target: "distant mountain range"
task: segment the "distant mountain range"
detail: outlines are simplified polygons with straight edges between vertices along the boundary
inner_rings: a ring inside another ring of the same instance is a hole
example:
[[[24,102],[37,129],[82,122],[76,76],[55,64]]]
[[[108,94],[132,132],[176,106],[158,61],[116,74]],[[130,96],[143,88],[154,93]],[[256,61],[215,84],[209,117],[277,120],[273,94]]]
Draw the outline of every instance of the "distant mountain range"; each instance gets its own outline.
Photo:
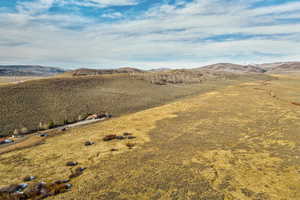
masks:
[[[0,76],[50,76],[59,74],[67,72],[74,76],[96,75],[101,74],[127,73],[152,72],[160,72],[172,70],[168,68],[161,68],[149,70],[147,71],[135,68],[129,67],[124,67],[116,69],[90,69],[84,68],[68,71],[59,68],[53,67],[48,67],[36,65],[0,65]],[[300,72],[300,62],[279,62],[275,63],[271,63],[248,65],[241,65],[229,63],[219,63],[191,69],[191,70],[204,71],[226,72],[237,73],[291,73]]]
[[[196,69],[203,70],[216,71],[220,72],[220,71],[236,73],[264,73],[267,71],[264,69],[256,66],[248,65],[240,65],[228,63],[217,63],[219,64],[215,64],[202,67]]]
[[[171,68],[154,68],[156,69],[151,69],[147,71],[154,72],[161,72],[171,70]]]
[[[69,72],[74,76],[79,76],[92,75],[107,74],[124,73],[135,73],[142,72],[144,71],[136,68],[126,67],[121,67],[123,68],[113,69],[85,69],[87,68],[77,69]]]
[[[300,62],[284,62],[280,63],[274,63],[258,65],[262,68],[266,69],[268,73],[285,73],[300,72]]]
[[[48,67],[36,65],[0,65],[0,76],[50,76],[65,72],[65,70],[58,68],[52,67]]]
[[[210,65],[205,66],[197,68],[196,67],[197,70],[210,71],[217,71],[219,72],[224,71],[224,72],[241,73],[285,73],[300,72],[300,62],[281,62],[279,63],[268,63],[264,64],[246,65],[240,65],[229,63],[221,63]]]

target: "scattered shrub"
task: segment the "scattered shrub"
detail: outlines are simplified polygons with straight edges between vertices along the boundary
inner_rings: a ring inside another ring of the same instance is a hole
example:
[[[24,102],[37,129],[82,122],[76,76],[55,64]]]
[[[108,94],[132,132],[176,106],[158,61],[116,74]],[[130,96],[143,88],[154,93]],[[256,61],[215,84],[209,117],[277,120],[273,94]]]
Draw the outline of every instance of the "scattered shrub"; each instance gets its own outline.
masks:
[[[152,73],[146,73],[142,74],[142,73],[136,75],[136,78],[139,79],[146,80],[152,83],[153,84],[161,85],[174,84],[181,84],[185,83],[189,84],[194,83],[201,83],[203,80],[203,72],[196,72],[198,71],[191,72],[187,70],[181,70],[183,71],[177,70],[173,71],[166,72]]]
[[[48,124],[43,124],[45,123],[40,122],[38,126],[38,130],[42,131],[40,130],[45,130],[49,129],[49,128]]]
[[[116,139],[117,135],[113,134],[109,135],[106,135],[103,139],[103,141],[110,141]]]
[[[68,120],[69,119],[65,119],[63,122],[63,125],[66,125],[70,123]]]
[[[48,125],[48,129],[56,128],[54,127],[56,126],[54,122],[55,121],[50,121]]]
[[[78,117],[78,121],[81,121],[85,119],[86,118],[82,115],[79,115]]]
[[[19,129],[15,129],[13,133],[15,135],[19,135],[20,134],[20,130]]]
[[[21,128],[20,133],[20,134],[24,134],[22,135],[27,134],[31,131],[29,131],[28,128],[25,127]]]
[[[136,145],[133,143],[127,143],[126,146],[130,149],[131,149]]]
[[[70,161],[66,163],[66,166],[74,166],[78,165],[78,162]]]
[[[71,179],[75,178],[83,174],[83,172],[85,169],[86,168],[78,167],[73,171],[71,171],[71,175],[68,177]]]

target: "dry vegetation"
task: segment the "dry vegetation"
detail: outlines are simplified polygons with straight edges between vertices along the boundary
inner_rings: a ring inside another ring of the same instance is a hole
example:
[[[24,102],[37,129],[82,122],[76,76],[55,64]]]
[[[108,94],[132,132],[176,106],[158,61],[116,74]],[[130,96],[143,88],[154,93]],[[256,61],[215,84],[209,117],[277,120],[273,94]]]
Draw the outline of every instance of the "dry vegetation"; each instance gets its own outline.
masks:
[[[267,79],[267,76],[260,74],[255,74],[249,75],[243,74],[239,74],[227,72],[221,72],[206,70],[195,69],[197,70],[171,70],[162,72],[140,73],[136,73],[132,75],[131,76],[137,79],[145,80],[150,82],[153,84],[163,85],[172,84],[189,84],[202,83],[207,81],[222,80],[236,80],[241,79],[246,80],[247,78],[254,79]]]
[[[225,86],[235,81],[240,81],[260,79],[268,79],[269,77],[265,75],[247,76],[225,75],[203,75],[203,73],[194,73],[186,71],[175,71],[168,73],[151,73],[134,75],[130,74],[104,75],[79,77],[62,76],[57,78],[50,78],[38,80],[28,81],[21,84],[12,85],[8,85],[0,87],[0,135],[5,135],[12,134],[17,128],[16,132],[23,133],[38,129],[41,127],[46,128],[51,126],[64,124],[66,121],[73,122],[81,119],[89,113],[96,113],[104,111],[111,113],[114,117],[122,114],[134,112],[155,106],[160,105],[178,98],[195,94],[215,88]],[[161,82],[170,84],[166,86],[162,86],[157,84],[150,84],[153,83]],[[183,83],[175,86],[169,83]],[[189,85],[185,83],[198,83]]]
[[[135,68],[126,67],[122,67],[124,68],[112,69],[104,69],[100,70],[94,69],[85,69],[87,68],[73,70],[73,71],[66,72],[65,74],[68,74],[74,76],[85,76],[96,75],[109,74],[113,74],[130,73],[136,73],[141,72],[143,71]]]
[[[9,84],[13,84],[18,83],[29,80],[38,79],[42,77],[23,76],[0,76],[0,86],[3,86]]]
[[[95,124],[70,130],[60,136],[48,138],[44,144],[27,149],[0,155],[0,187],[21,182],[23,177],[32,175],[38,177],[36,181],[52,182],[71,175],[69,167],[65,166],[65,162],[76,161],[81,166],[87,168],[80,176],[71,180],[71,191],[50,198],[54,200],[63,199],[101,199],[106,200],[129,199],[133,200],[164,199],[247,200],[300,200],[300,144],[299,140],[300,122],[300,108],[290,103],[299,100],[300,88],[300,78],[280,77],[278,80],[241,83],[214,91],[180,100],[172,103],[116,118]],[[102,141],[107,134],[122,134],[126,132],[133,133],[137,138],[133,140],[122,140]],[[86,140],[96,142],[91,146],[83,146]],[[270,95],[270,91],[276,94],[277,99]],[[128,144],[134,144],[133,149],[128,149]]]

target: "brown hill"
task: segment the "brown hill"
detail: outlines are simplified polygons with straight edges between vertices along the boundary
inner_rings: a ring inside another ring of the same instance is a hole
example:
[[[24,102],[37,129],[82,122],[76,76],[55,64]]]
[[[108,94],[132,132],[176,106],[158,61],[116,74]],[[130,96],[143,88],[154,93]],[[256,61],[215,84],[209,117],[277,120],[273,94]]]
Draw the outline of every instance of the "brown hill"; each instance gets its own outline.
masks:
[[[123,68],[113,69],[100,69],[102,70],[95,69],[91,69],[83,68],[74,70],[70,72],[73,76],[81,76],[94,75],[107,74],[111,74],[128,73],[136,73],[143,72],[142,70],[134,68],[128,67],[121,67]]]
[[[200,70],[222,72],[240,73],[264,73],[266,70],[263,69],[252,65],[241,65],[229,63],[217,63],[219,64],[215,64],[202,67],[196,69]]]
[[[162,72],[169,71],[172,69],[168,68],[156,68],[148,70],[150,72]]]
[[[300,62],[273,62],[275,63],[270,63],[256,64],[255,66],[268,70],[269,69],[271,69],[279,66],[282,65],[287,64],[298,63]]]
[[[269,68],[271,69],[268,69],[268,73],[285,73],[300,72],[300,62],[285,62],[287,63],[283,63],[276,65],[272,65],[274,66]]]
[[[220,87],[233,83],[233,81],[265,80],[271,78],[263,74],[233,74],[210,72],[204,73],[200,72],[196,73],[186,70],[175,70],[168,73],[156,73],[152,72],[131,74],[122,74],[89,76],[67,77],[57,77],[28,81],[23,83],[0,86],[0,135],[9,135],[16,129],[23,129],[34,130],[38,128],[40,123],[45,124],[55,123],[57,125],[63,124],[66,120],[69,122],[73,122],[86,115],[104,111],[116,116],[141,110],[166,103],[175,99]]]

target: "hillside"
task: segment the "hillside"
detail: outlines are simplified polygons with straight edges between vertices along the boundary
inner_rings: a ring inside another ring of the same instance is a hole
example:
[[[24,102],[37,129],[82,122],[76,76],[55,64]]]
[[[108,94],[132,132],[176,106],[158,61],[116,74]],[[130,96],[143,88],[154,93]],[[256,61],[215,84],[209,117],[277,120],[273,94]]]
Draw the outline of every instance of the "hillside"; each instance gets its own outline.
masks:
[[[117,74],[126,73],[131,74],[136,73],[157,72],[161,72],[176,71],[169,68],[159,68],[146,71],[137,68],[129,67],[123,67],[115,69],[96,69],[82,68],[69,71],[66,71],[62,69],[53,67],[48,67],[36,65],[0,65],[0,76],[51,76],[61,74],[76,76],[98,75],[105,74]],[[209,71],[215,73],[231,73],[235,74],[248,73],[266,73],[264,72],[273,73],[281,73],[300,72],[300,62],[280,62],[276,63],[271,63],[248,65],[241,65],[229,63],[219,63],[196,68],[186,71],[193,71],[194,73],[198,73],[198,71],[206,72]]]
[[[206,66],[204,66],[196,69],[202,70],[206,70],[218,72],[224,72],[241,73],[264,73],[266,70],[263,69],[252,65],[240,65],[229,63],[217,63],[219,64],[215,64]]]
[[[277,66],[289,64],[300,63],[298,62],[273,62],[275,63],[271,63],[255,64],[255,66],[268,70],[269,69],[271,69],[277,67]]]
[[[16,129],[26,128],[30,130],[37,129],[39,123],[48,124],[53,121],[56,124],[62,124],[66,119],[70,122],[75,121],[82,115],[104,111],[111,113],[114,117],[122,114],[134,112],[162,104],[185,96],[197,94],[197,93],[237,82],[262,79],[263,80],[270,79],[270,77],[265,75],[255,76],[241,76],[233,75],[223,76],[197,74],[180,72],[179,75],[176,71],[170,74],[161,73],[140,73],[135,75],[127,74],[88,76],[51,78],[29,81],[15,85],[0,86],[0,134],[5,135],[11,134]]]
[[[82,76],[93,75],[110,74],[128,73],[137,73],[142,72],[144,71],[139,69],[128,67],[121,67],[123,68],[113,69],[93,69],[83,68],[70,71],[68,74],[72,74],[74,76]]]
[[[24,190],[25,194],[38,196],[42,193],[34,193],[31,188],[54,187],[55,195],[47,198],[53,200],[84,200],[88,199],[111,200],[129,199],[134,200],[163,199],[236,200],[300,200],[300,168],[299,164],[300,142],[299,134],[300,128],[300,107],[290,102],[299,100],[300,88],[300,76],[296,77],[279,75],[277,79],[266,81],[235,82],[228,87],[219,87],[225,83],[214,84],[214,90],[205,90],[195,95],[167,104],[138,112],[115,117],[109,120],[91,125],[69,130],[54,137],[48,137],[40,145],[0,155],[0,188],[13,184],[23,183],[23,177],[30,176],[36,176],[36,180],[26,182],[30,185]],[[104,137],[110,134],[124,135],[124,133],[132,133],[137,138],[120,140],[104,141]],[[60,183],[59,180],[66,180],[70,187],[66,190],[62,190],[63,184],[54,185],[49,183]],[[78,168],[83,170],[76,177],[68,180]],[[11,200],[11,193],[4,193],[4,200]],[[65,166],[70,161],[78,162],[77,166]],[[157,89],[165,86],[157,86],[153,84],[157,92],[167,92]],[[87,140],[95,142],[90,146],[84,145]],[[136,99],[130,104],[134,106],[140,99]],[[173,93],[164,93],[165,97]],[[33,140],[39,136],[32,136]],[[48,194],[47,190],[41,194]],[[119,83],[124,86],[124,81]],[[201,84],[196,86],[201,89]]]
[[[229,63],[220,63],[196,68],[194,69],[202,71],[221,72],[242,73],[266,73],[273,74],[271,73],[278,74],[291,73],[296,72],[300,72],[300,62],[278,62],[274,63],[266,63],[262,64],[246,65],[240,65]]]
[[[275,73],[273,74],[282,73],[289,73],[298,72],[299,74],[300,70],[300,62],[289,62],[287,63],[283,63],[273,66],[268,69],[268,73]]]
[[[148,71],[153,72],[163,72],[171,70],[170,68],[156,68],[152,69],[148,70]]]
[[[36,65],[0,65],[0,76],[51,76],[66,72],[65,71],[65,70],[53,67],[48,67]]]

